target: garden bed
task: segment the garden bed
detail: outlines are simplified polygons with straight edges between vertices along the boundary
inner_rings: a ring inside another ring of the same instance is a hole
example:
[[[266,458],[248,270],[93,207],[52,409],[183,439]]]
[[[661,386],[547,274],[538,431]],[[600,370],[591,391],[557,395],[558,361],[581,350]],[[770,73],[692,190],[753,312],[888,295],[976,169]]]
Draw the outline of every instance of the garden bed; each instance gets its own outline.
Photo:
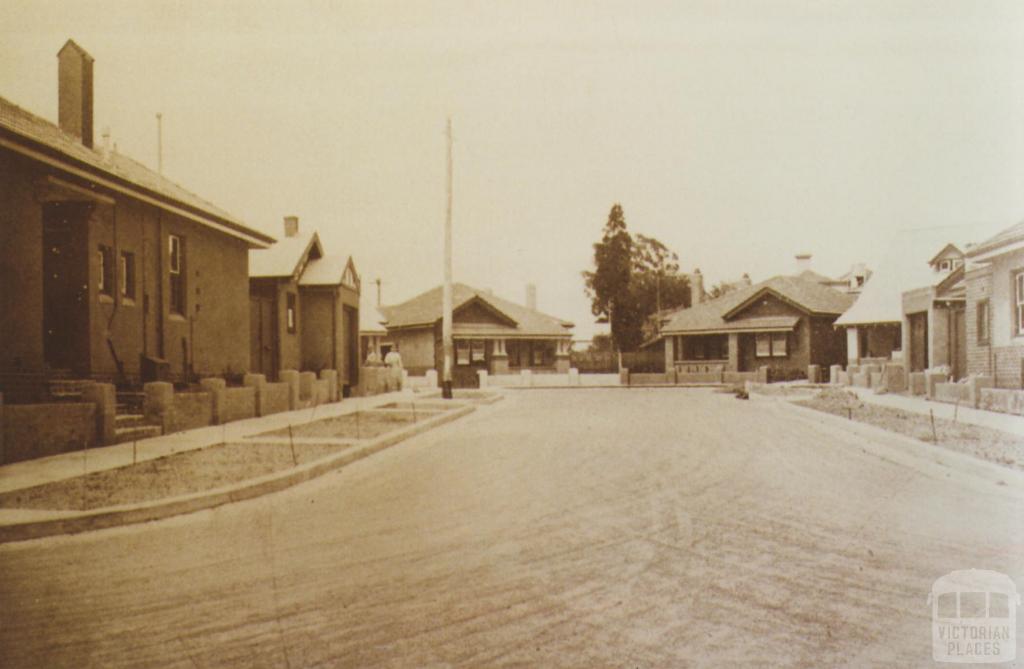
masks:
[[[309,463],[348,448],[350,444],[294,443],[294,451],[289,443],[264,443],[253,441],[220,444],[200,449],[185,451],[123,467],[96,472],[73,478],[0,494],[0,508],[68,510],[82,511],[126,504],[134,504],[210,490]]]
[[[811,399],[795,401],[795,404],[868,424],[959,452],[1024,471],[1024,437],[985,427],[939,418],[934,418],[934,427],[930,416],[862,402],[855,394],[846,390],[828,389]]]
[[[288,438],[289,436],[299,438],[320,438],[369,439],[428,419],[437,412],[423,411],[376,411],[370,410],[351,413],[331,418],[320,419],[309,423],[262,433],[258,437]]]

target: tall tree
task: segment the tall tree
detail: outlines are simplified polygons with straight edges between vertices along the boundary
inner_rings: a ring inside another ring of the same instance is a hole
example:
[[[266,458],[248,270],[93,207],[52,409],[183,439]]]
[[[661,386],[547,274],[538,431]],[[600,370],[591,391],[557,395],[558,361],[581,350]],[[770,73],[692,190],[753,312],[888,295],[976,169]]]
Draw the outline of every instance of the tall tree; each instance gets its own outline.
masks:
[[[632,239],[627,229],[622,206],[617,203],[612,206],[603,230],[601,241],[594,244],[594,271],[587,271],[583,273],[587,295],[591,300],[592,314],[610,322],[612,341],[618,350],[629,350],[632,343],[630,333],[633,318],[630,294],[630,282],[633,265]]]
[[[612,337],[616,350],[633,351],[652,333],[650,322],[657,328],[656,312],[677,308],[689,305],[689,283],[685,275],[679,273],[678,256],[657,239],[639,234],[634,239],[627,230],[621,206],[617,204],[611,210],[600,242],[594,245],[594,272],[584,272],[587,293],[591,300],[593,313],[608,320],[611,325]]]

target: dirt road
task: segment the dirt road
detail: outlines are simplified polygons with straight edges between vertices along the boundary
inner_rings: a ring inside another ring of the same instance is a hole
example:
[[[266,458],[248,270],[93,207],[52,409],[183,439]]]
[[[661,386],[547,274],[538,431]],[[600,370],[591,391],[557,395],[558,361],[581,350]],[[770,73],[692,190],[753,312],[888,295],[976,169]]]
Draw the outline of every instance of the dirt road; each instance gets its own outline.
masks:
[[[955,569],[976,567],[1002,571],[1024,587],[1024,489],[994,467],[972,470],[936,464],[893,441],[890,459],[886,437],[868,439],[834,423],[812,422],[771,401],[741,401],[705,390],[520,391],[492,407],[306,485],[269,497],[144,526],[0,546],[0,667],[578,666],[582,667],[928,665],[931,661],[928,592],[934,578]]]

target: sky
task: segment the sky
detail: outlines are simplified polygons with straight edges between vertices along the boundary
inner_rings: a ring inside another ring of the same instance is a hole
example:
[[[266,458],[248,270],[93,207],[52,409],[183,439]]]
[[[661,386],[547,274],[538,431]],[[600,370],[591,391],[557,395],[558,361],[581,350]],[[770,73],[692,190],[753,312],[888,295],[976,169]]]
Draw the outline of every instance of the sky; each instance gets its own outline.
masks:
[[[527,282],[537,284],[540,309],[576,323],[576,338],[587,339],[597,330],[581,281],[612,204],[621,202],[629,230],[658,238],[678,253],[683,269],[701,268],[707,285],[749,273],[754,281],[795,270],[795,253],[813,253],[813,269],[836,276],[857,262],[879,263],[897,229],[976,225],[979,240],[1024,218],[1024,2],[916,2],[513,2],[87,2],[6,0],[0,4],[0,96],[55,122],[57,109],[56,52],[71,37],[95,57],[95,140],[108,127],[119,152],[156,167],[156,112],[163,113],[164,174],[264,232],[280,237],[283,215],[298,215],[303,229],[316,228],[329,252],[351,253],[368,293],[379,276],[385,303],[397,303],[441,283],[446,194],[446,117],[454,126],[454,278],[522,303]]]

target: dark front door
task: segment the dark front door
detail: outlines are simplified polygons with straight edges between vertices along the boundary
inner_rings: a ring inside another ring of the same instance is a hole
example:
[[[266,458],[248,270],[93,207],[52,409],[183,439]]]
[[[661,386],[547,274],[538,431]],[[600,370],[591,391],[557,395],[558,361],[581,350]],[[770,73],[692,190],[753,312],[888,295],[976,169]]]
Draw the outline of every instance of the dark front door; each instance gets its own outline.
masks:
[[[73,202],[56,202],[43,205],[43,331],[44,357],[47,365],[53,369],[66,369],[85,375],[89,370],[89,277],[88,220],[93,207],[89,204]]]
[[[266,375],[271,381],[276,379],[276,312],[273,298],[264,296],[252,296],[250,304],[250,313],[251,329],[250,344],[251,348],[250,361],[254,372]]]
[[[910,335],[909,339],[910,351],[910,372],[921,372],[929,366],[928,338],[928,312],[909,314]]]
[[[966,330],[965,309],[957,308],[951,311],[950,344],[950,359],[953,377],[957,381],[966,375],[967,362],[966,347]]]
[[[359,368],[360,362],[358,350],[359,332],[359,325],[358,310],[350,306],[343,306],[344,332],[345,341],[344,345],[349,387],[355,387],[359,381]]]

